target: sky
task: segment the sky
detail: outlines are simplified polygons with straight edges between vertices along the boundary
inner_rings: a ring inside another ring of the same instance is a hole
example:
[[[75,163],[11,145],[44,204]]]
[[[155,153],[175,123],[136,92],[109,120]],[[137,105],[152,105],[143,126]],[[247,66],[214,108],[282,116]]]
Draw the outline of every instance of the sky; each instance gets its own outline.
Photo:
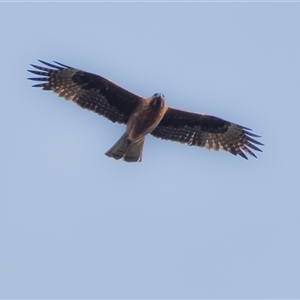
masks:
[[[299,153],[300,69],[300,3],[240,3],[236,2],[174,3],[50,3],[6,3],[0,2],[1,50],[0,141],[0,298],[300,298],[300,220]],[[147,137],[142,163],[128,163],[108,158],[104,154],[124,132],[126,126],[113,123],[49,92],[31,86],[30,64],[38,64],[37,59],[56,61],[103,76],[132,92],[142,96],[150,96],[157,92],[164,93],[167,105],[177,108],[216,116],[250,128],[261,137],[263,152],[246,160],[223,151],[217,152]]]

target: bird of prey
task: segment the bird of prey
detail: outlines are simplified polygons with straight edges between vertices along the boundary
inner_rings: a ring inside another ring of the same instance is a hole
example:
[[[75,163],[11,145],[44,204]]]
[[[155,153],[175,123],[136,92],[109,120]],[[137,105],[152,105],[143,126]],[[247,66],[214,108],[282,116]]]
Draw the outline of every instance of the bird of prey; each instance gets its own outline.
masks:
[[[260,137],[252,133],[250,129],[213,116],[174,109],[165,105],[165,96],[161,93],[156,93],[151,97],[141,97],[128,91],[103,77],[56,62],[52,64],[38,60],[46,66],[30,65],[38,70],[27,70],[30,72],[41,77],[30,78],[28,79],[43,82],[32,86],[42,88],[46,90],[51,90],[67,100],[71,100],[83,108],[93,111],[115,122],[126,124],[125,134],[104,154],[115,159],[122,159],[127,162],[137,162],[142,160],[143,147],[146,135],[150,134],[158,138],[184,143],[190,146],[197,146],[217,150],[221,149],[247,159],[246,153],[256,157],[252,150],[261,151],[255,144],[264,145],[253,138]]]

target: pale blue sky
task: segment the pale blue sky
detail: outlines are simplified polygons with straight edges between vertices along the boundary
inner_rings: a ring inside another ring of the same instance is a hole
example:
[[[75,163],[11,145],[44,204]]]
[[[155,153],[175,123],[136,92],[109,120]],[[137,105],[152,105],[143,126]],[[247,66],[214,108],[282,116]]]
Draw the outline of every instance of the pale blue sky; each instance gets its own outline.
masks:
[[[0,3],[1,63],[0,132],[1,136],[0,273],[0,297],[9,298],[222,298],[300,298],[300,229],[299,164],[300,58],[300,3]],[[36,60],[56,61],[104,76],[131,91],[147,97],[157,92],[164,93],[168,106],[214,115],[251,128],[263,137],[259,140],[266,145],[256,159],[250,157],[248,161],[224,152],[217,152],[147,137],[142,163],[130,164],[108,158],[104,154],[122,134],[125,128],[40,89],[32,88],[27,71]]]

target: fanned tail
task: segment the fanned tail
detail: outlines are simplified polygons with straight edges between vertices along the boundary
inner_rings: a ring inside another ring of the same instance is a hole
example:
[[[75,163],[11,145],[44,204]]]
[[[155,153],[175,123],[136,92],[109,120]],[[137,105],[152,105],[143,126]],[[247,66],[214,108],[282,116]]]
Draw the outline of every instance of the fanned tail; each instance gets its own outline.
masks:
[[[106,155],[113,158],[118,160],[122,158],[123,158],[124,161],[131,162],[137,162],[142,160],[142,154],[144,142],[144,138],[140,141],[133,143],[128,139],[128,134],[125,132],[120,138],[105,154]]]

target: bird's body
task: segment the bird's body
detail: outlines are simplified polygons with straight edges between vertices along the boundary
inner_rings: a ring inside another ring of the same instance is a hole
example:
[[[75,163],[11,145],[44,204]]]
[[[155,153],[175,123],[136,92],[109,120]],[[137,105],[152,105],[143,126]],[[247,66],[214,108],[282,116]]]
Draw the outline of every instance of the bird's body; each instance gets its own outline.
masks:
[[[163,117],[167,109],[164,100],[164,96],[161,94],[154,94],[152,97],[143,99],[134,110],[129,117],[126,127],[126,132],[122,136],[111,149],[108,150],[105,154],[110,157],[117,159],[123,158],[126,161],[131,162],[142,161],[142,153],[144,144],[145,136],[153,131],[157,126]]]
[[[51,90],[67,100],[72,100],[83,108],[91,110],[115,122],[126,124],[126,131],[116,143],[105,154],[116,159],[122,159],[129,162],[141,161],[145,137],[148,134],[164,139],[216,150],[222,149],[236,155],[247,158],[243,151],[255,157],[255,155],[250,149],[262,151],[253,144],[263,145],[251,137],[259,137],[251,133],[248,128],[232,123],[216,117],[179,110],[168,107],[165,103],[164,95],[159,92],[148,98],[142,98],[122,88],[110,81],[100,76],[76,69],[59,63],[51,64],[41,61],[50,68],[33,65],[37,70],[30,70],[30,72],[44,77],[33,78],[29,79],[45,82],[35,85],[46,90]]]

